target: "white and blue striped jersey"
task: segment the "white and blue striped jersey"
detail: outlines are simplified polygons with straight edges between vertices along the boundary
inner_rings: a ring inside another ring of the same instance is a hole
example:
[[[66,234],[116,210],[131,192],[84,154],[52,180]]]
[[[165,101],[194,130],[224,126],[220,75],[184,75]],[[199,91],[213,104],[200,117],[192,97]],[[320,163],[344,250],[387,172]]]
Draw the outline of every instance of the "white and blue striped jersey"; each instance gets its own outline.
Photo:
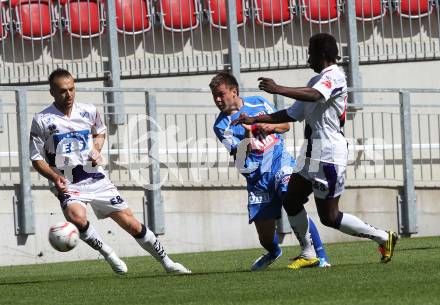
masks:
[[[106,132],[106,127],[101,118],[99,113],[94,105],[78,103],[74,102],[70,118],[56,108],[53,104],[34,116],[32,123],[30,135],[30,160],[44,160],[58,173],[63,174],[69,183],[78,183],[87,182],[93,179],[100,179],[104,177],[105,173],[101,167],[91,168],[91,164],[89,160],[89,154],[93,146],[93,135],[102,134]]]
[[[316,161],[336,164],[346,166],[348,154],[347,143],[342,131],[345,121],[347,97],[347,84],[345,74],[341,71],[337,65],[332,65],[323,70],[320,74],[312,78],[306,86],[317,89],[323,96],[318,102],[310,102],[296,101],[292,106],[287,109],[287,114],[294,119],[298,121],[305,121],[305,129],[304,133],[305,141],[300,154],[297,160],[302,159],[309,158]]]

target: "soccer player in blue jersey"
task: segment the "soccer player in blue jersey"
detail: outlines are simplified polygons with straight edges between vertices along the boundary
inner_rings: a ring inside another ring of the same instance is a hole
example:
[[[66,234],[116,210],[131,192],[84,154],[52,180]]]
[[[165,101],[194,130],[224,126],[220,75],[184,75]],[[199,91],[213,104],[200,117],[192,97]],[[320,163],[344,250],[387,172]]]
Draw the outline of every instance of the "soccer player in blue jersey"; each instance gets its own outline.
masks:
[[[260,78],[259,88],[269,93],[278,94],[295,99],[295,103],[287,109],[269,114],[248,115],[244,114],[238,119],[234,119],[231,125],[242,124],[252,125],[258,123],[268,123],[277,124],[298,121],[305,121],[305,128],[304,133],[305,141],[289,183],[288,192],[284,198],[283,205],[289,217],[289,221],[301,245],[301,253],[288,268],[297,269],[315,264],[318,260],[315,256],[308,237],[309,226],[306,212],[303,207],[303,202],[313,192],[317,209],[322,224],[353,236],[368,238],[378,243],[381,254],[381,262],[386,263],[391,260],[398,237],[395,232],[378,229],[364,222],[355,216],[348,213],[344,213],[339,210],[339,199],[344,190],[345,176],[348,154],[348,147],[342,130],[345,120],[347,97],[347,85],[345,75],[335,63],[339,58],[336,40],[332,35],[325,33],[319,33],[312,36],[309,41],[309,57],[308,62],[313,70],[318,74],[311,79],[306,87],[293,88],[279,85],[269,78]]]
[[[287,190],[289,180],[296,160],[286,151],[283,139],[280,135],[290,129],[289,123],[273,124],[256,124],[252,126],[244,125],[232,126],[231,121],[238,118],[243,113],[252,116],[272,113],[276,111],[273,105],[261,96],[239,97],[239,86],[235,77],[226,72],[221,72],[212,79],[209,85],[216,105],[221,111],[213,127],[216,135],[235,159],[238,168],[247,180],[249,223],[254,222],[261,245],[268,251],[252,264],[251,270],[255,271],[264,269],[271,264],[283,254],[279,245],[276,231],[276,219],[281,218],[282,199]],[[312,220],[309,217],[310,230],[315,250],[320,259],[315,265],[323,267],[330,267],[329,263],[318,232]]]

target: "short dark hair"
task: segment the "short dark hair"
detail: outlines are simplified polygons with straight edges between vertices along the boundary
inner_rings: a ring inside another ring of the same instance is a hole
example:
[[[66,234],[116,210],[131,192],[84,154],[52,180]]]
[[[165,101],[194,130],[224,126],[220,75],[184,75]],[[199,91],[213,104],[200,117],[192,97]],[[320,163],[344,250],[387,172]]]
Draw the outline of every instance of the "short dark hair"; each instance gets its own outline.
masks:
[[[215,75],[212,79],[209,85],[211,91],[215,90],[217,87],[224,84],[230,88],[235,88],[237,91],[237,95],[239,92],[239,85],[236,79],[233,75],[226,71],[218,73],[216,76]]]
[[[57,70],[52,71],[48,78],[49,83],[52,88],[52,84],[53,85],[55,79],[60,77],[69,78],[69,77],[73,78],[72,74],[67,70],[61,68],[55,69]]]
[[[335,62],[340,59],[337,43],[335,37],[330,34],[326,33],[318,33],[309,38],[309,48],[318,53],[322,55],[326,60],[331,62]]]

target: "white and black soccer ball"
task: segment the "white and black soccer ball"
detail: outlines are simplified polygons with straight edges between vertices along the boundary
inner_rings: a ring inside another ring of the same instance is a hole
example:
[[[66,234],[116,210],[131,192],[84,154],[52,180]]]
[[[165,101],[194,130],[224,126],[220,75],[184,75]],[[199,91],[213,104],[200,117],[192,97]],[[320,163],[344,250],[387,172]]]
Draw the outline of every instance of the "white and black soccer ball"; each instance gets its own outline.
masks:
[[[76,226],[69,222],[65,221],[66,222],[60,222],[50,227],[49,232],[49,241],[52,247],[58,251],[62,252],[66,252],[71,250],[76,247],[79,241],[79,232]]]

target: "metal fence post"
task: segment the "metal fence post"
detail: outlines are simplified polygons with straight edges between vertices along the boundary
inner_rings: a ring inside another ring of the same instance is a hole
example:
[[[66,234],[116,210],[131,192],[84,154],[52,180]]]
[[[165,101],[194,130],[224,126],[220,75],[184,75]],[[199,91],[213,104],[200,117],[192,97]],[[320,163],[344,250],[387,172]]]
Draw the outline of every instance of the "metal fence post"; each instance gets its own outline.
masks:
[[[239,84],[241,83],[240,78],[240,59],[239,46],[238,33],[236,11],[236,0],[227,0],[226,3],[227,12],[228,36],[228,58],[231,72],[237,80]]]
[[[157,235],[161,235],[165,233],[164,209],[161,196],[160,184],[161,182],[159,152],[159,130],[157,124],[157,112],[156,97],[153,93],[146,92],[146,105],[147,123],[148,145],[149,173],[149,187],[146,187],[144,201],[144,221],[153,232]]]
[[[362,87],[360,74],[359,69],[359,59],[358,40],[357,31],[356,14],[355,1],[347,1],[347,23],[348,45],[348,53],[349,57],[348,66],[348,87],[358,88]],[[355,105],[355,107],[362,107],[363,102],[362,99],[362,92],[349,92],[349,97],[348,102]]]
[[[26,89],[17,89],[16,94],[17,130],[18,142],[19,164],[20,182],[18,195],[14,203],[14,210],[16,213],[16,235],[28,235],[35,234],[35,223],[34,210],[31,192],[31,182],[29,162],[30,158],[28,145],[29,141],[29,133],[27,125],[27,108]]]
[[[118,46],[118,37],[116,21],[116,8],[115,1],[107,1],[105,6],[106,8],[106,27],[108,46],[109,69],[110,71],[105,82],[105,86],[109,87],[120,88],[120,70]],[[107,101],[109,105],[108,113],[110,114],[110,122],[115,125],[120,125],[125,124],[125,112],[122,92],[109,92],[107,95]]]
[[[0,99],[0,133],[2,133],[4,129],[4,117],[3,106],[3,102],[1,98]]]
[[[291,233],[291,227],[289,222],[287,213],[285,211],[283,207],[282,210],[281,218],[277,220],[276,224],[277,232],[280,238],[280,242],[283,242],[284,238],[285,235]],[[274,103],[277,110],[281,110],[285,109],[285,104],[284,97],[280,95],[273,95]],[[281,136],[285,139],[285,134]]]
[[[399,232],[404,236],[408,236],[417,233],[417,211],[414,179],[413,166],[412,143],[411,109],[410,98],[410,92],[399,92],[400,108],[400,118],[401,128],[402,146],[403,168],[403,176],[404,180],[403,193],[400,199],[401,199],[399,212]]]

